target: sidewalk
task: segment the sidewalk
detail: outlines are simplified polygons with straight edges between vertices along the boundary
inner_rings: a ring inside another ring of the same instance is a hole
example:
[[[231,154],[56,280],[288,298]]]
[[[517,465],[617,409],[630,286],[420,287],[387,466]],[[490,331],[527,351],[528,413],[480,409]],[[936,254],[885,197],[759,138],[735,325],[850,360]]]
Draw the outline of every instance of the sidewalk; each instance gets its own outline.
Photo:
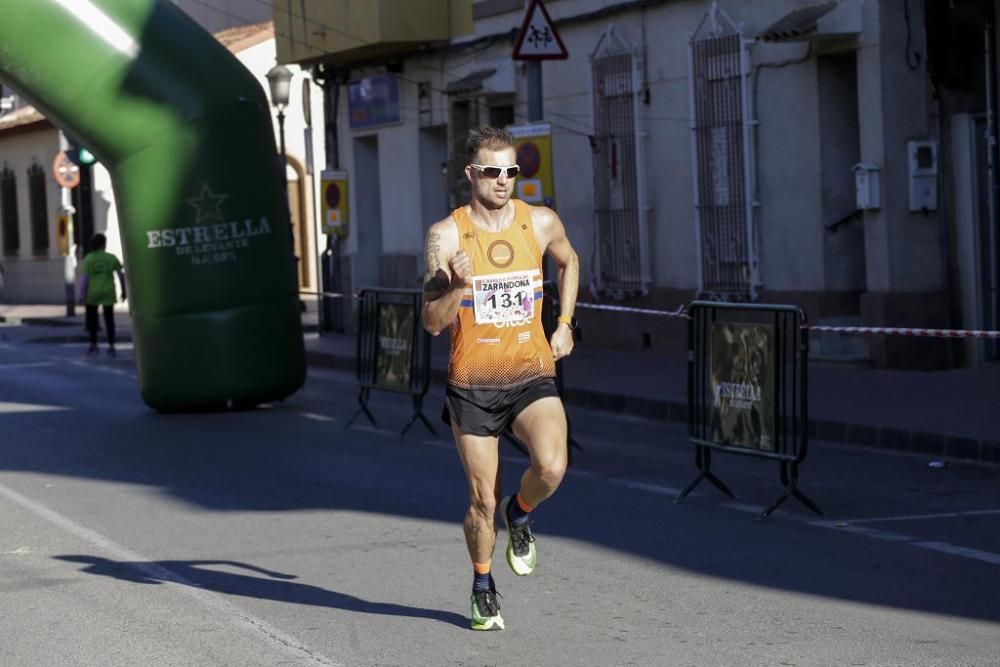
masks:
[[[811,363],[809,369],[809,395],[810,439],[920,453],[935,458],[972,460],[1000,464],[1000,424],[995,418],[1000,409],[1000,366],[932,372],[902,371],[833,366],[828,363]],[[682,356],[648,351],[592,350],[581,344],[564,363],[564,397],[568,404],[656,419],[682,421],[686,419],[686,361]],[[353,335],[317,332],[315,311],[305,313],[307,363],[353,371],[356,341]],[[80,327],[73,335],[83,336],[83,309],[78,307],[76,317],[66,317],[65,306],[0,305],[0,322]],[[446,374],[448,337],[444,334],[432,341],[432,380],[442,383]],[[118,313],[122,340],[130,340],[127,312]]]

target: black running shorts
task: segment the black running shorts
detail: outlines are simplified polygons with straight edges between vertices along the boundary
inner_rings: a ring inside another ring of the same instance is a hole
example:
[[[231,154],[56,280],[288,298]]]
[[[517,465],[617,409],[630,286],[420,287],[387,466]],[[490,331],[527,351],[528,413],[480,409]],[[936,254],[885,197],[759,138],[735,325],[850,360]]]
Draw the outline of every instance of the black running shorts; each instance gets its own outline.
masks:
[[[453,419],[462,433],[483,436],[495,436],[511,425],[518,415],[532,403],[542,398],[559,396],[553,377],[540,377],[512,389],[498,390],[467,390],[448,385],[441,419],[450,426]]]

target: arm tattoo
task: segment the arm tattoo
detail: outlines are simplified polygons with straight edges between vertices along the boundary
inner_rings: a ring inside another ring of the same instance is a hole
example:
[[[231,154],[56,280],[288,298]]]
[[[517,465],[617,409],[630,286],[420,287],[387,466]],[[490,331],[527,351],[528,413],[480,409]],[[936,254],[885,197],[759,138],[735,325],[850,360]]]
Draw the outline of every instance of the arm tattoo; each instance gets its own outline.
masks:
[[[440,267],[438,256],[440,249],[440,233],[429,232],[426,247],[426,253],[427,275],[434,275]]]
[[[449,290],[450,280],[447,274],[440,265],[439,257],[440,247],[440,234],[435,232],[429,232],[426,245],[426,260],[427,268],[426,275],[429,276],[425,282],[423,289],[426,295],[431,301],[441,297]]]

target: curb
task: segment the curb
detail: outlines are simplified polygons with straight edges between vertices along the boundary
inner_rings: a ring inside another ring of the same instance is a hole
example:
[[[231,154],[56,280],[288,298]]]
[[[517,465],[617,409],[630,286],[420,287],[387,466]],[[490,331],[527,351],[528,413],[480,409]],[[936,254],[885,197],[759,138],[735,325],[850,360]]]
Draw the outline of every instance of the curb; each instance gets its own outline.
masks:
[[[60,327],[83,326],[83,320],[78,317],[53,318],[43,317],[14,317],[0,316],[0,323],[9,324],[13,326],[43,326]]]
[[[861,425],[829,420],[809,419],[808,434],[810,439],[840,444],[925,455],[930,457],[1000,465],[1000,441],[959,437],[946,434],[920,432],[880,426]],[[687,423],[687,404],[680,402],[646,398],[568,387],[563,388],[563,398],[566,403],[579,407],[625,414],[660,421],[679,423]],[[306,350],[307,365],[337,369],[352,372],[356,369],[353,355],[332,354]],[[431,382],[444,385],[447,370],[440,368],[431,368]]]

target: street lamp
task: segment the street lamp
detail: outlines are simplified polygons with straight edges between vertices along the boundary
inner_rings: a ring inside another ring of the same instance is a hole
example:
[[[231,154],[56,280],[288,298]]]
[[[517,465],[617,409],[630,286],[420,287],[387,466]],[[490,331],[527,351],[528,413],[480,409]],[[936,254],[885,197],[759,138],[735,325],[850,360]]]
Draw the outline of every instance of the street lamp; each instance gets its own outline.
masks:
[[[298,272],[298,265],[299,259],[296,253],[288,195],[287,160],[285,142],[284,121],[285,117],[284,110],[289,101],[292,73],[287,67],[277,64],[268,71],[265,76],[267,78],[271,95],[271,101],[276,110],[279,129],[281,179],[283,196],[293,253],[296,259],[296,275]]]
[[[282,161],[282,173],[283,179],[287,179],[286,168],[286,159],[284,128],[284,110],[289,101],[292,72],[285,66],[278,64],[271,68],[266,74],[270,90],[272,105],[276,108],[279,127],[280,150]]]

